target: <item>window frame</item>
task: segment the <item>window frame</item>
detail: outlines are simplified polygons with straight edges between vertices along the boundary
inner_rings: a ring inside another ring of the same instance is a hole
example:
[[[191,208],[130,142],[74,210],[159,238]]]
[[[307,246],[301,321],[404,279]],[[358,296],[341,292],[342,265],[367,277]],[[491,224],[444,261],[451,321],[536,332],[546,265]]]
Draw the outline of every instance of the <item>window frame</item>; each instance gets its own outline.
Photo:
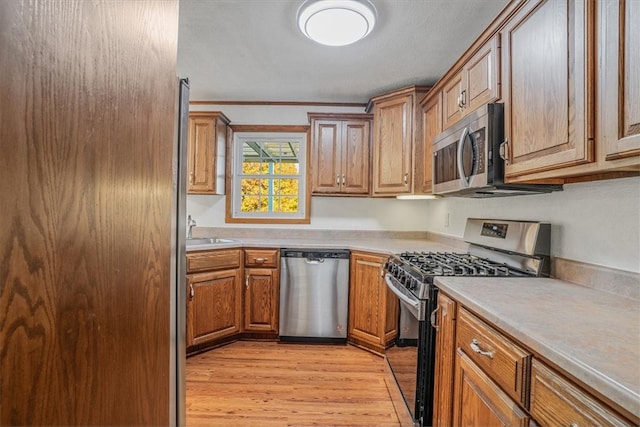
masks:
[[[310,138],[310,126],[306,125],[299,126],[277,125],[230,125],[229,128],[226,167],[226,208],[225,223],[234,223],[273,224],[310,224],[311,196]],[[268,134],[301,134],[304,146],[304,157],[299,160],[304,160],[304,183],[300,183],[304,191],[304,200],[300,197],[298,203],[304,210],[303,216],[295,217],[286,217],[271,213],[268,217],[258,213],[254,216],[250,214],[235,217],[234,210],[234,197],[240,197],[237,193],[236,182],[240,176],[236,173],[238,144],[236,134],[248,134],[253,132],[256,136]]]

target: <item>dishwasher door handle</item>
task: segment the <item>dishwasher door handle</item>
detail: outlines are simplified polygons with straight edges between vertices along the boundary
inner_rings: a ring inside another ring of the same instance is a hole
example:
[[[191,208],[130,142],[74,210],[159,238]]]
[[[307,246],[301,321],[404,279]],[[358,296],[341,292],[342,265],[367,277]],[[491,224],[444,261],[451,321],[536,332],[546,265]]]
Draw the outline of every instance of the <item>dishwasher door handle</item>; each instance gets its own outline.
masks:
[[[319,264],[324,263],[325,259],[323,258],[305,258],[305,262],[308,264]]]

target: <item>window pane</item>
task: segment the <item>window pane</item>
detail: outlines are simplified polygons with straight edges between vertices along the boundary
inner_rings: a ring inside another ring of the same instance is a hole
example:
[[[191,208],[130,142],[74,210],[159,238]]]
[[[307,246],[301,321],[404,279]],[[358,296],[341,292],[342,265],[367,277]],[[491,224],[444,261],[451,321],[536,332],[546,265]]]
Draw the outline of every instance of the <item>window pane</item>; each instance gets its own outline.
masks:
[[[299,194],[299,179],[280,179],[280,194],[285,195],[294,196]]]
[[[259,198],[256,196],[243,196],[242,198],[241,207],[241,211],[244,212],[257,212],[258,210],[259,202]]]
[[[276,204],[278,209],[277,212],[284,212],[293,213],[298,212],[298,197],[291,197],[283,196],[276,199],[278,199]]]

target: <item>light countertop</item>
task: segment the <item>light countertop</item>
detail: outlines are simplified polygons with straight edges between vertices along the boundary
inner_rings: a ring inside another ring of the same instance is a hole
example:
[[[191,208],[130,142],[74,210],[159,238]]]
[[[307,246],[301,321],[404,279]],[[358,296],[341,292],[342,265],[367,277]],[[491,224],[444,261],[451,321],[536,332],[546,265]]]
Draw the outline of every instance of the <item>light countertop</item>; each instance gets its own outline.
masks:
[[[484,319],[529,348],[534,354],[546,360],[612,401],[635,416],[640,418],[640,301],[587,287],[549,278],[467,278],[437,277],[435,282],[441,290]]]

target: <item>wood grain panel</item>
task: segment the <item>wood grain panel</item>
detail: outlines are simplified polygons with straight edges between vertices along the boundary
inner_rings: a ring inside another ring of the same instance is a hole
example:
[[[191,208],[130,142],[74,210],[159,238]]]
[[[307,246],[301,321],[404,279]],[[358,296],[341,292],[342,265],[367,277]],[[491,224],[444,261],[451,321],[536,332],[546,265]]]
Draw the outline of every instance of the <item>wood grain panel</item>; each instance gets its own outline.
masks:
[[[187,255],[186,265],[188,273],[207,271],[214,270],[231,269],[238,268],[241,264],[241,250],[235,249],[230,250],[210,250],[199,252],[192,252]]]
[[[418,143],[418,147],[416,147],[416,192],[431,193],[433,181],[433,147],[435,142],[435,138],[442,132],[442,107],[441,94],[429,99],[422,105],[423,135],[422,141]]]
[[[279,277],[278,270],[274,269],[258,268],[245,269],[244,316],[244,321],[243,330],[250,332],[278,332],[279,307]]]
[[[70,0],[63,2],[31,1],[0,1],[0,118],[0,168],[3,172],[0,181],[0,242],[0,408],[0,425],[169,425],[171,211],[173,195],[172,168],[177,99],[176,65],[178,14],[178,1],[93,2]]]
[[[540,362],[534,359],[532,364],[531,397],[531,413],[537,422],[543,425],[593,426],[626,426],[631,425],[628,421],[620,417],[608,408]]]
[[[342,127],[343,136],[342,141],[342,169],[344,177],[342,188],[345,193],[352,194],[365,194],[369,193],[370,150],[369,150],[371,138],[370,133],[371,122],[367,120],[358,120],[356,121],[347,121],[343,122]]]
[[[528,407],[528,380],[532,355],[476,317],[465,309],[459,308],[457,317],[456,346],[464,351],[473,362],[480,367],[516,401],[524,407]],[[485,354],[474,351],[471,343],[475,341],[480,350],[489,353]]]
[[[505,137],[508,141],[508,161],[505,172],[508,177],[586,163],[594,160],[594,128],[593,85],[588,83],[593,76],[593,62],[594,2],[585,2],[574,0],[539,0],[526,3],[506,25],[501,34],[502,46],[502,90],[505,107]]]
[[[455,351],[456,302],[441,292],[438,295],[437,329],[436,338],[436,349],[434,379],[434,391],[433,426],[447,427],[453,425],[452,416],[453,398]]]
[[[313,181],[312,184],[312,191],[316,193],[322,193],[327,192],[332,193],[340,191],[340,183],[341,167],[340,160],[342,151],[341,122],[336,120],[334,121],[322,120],[324,121],[316,121],[314,125],[314,140],[312,170]]]
[[[453,415],[453,425],[458,426],[519,426],[524,427],[529,426],[530,417],[506,394],[463,352],[459,349],[456,353],[455,389]]]

